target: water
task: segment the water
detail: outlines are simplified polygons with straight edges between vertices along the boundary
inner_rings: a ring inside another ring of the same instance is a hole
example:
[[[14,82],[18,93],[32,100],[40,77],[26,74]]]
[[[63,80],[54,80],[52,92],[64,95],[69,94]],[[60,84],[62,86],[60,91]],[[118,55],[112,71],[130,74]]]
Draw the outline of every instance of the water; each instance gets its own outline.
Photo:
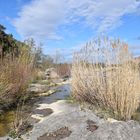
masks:
[[[42,96],[38,103],[45,103],[50,104],[57,101],[58,100],[62,100],[67,98],[67,96],[68,98],[71,92],[70,87],[70,85],[68,84],[63,85],[58,87],[53,87],[50,89],[56,89],[57,91],[57,92],[49,96],[43,97]],[[0,137],[2,137],[8,134],[10,130],[11,126],[15,119],[15,111],[8,111],[4,113],[5,114],[0,115]],[[28,107],[29,109],[29,106]]]
[[[49,96],[43,97],[42,98],[39,103],[45,103],[50,104],[59,100],[63,100],[70,96],[71,93],[70,84],[66,84],[61,86],[56,89],[57,91],[57,92]],[[54,88],[56,88],[55,86]]]
[[[14,123],[15,117],[15,112],[13,111],[8,111],[6,112],[1,115],[0,116],[0,137],[5,136],[10,130],[12,123],[13,121]]]

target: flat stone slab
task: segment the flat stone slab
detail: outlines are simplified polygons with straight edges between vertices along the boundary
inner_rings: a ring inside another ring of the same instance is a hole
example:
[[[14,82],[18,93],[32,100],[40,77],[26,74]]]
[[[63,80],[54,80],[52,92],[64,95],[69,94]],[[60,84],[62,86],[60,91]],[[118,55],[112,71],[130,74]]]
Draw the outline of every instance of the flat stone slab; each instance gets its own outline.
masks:
[[[40,104],[39,110],[40,109],[50,108],[55,112],[49,116],[43,118],[40,122],[35,124],[33,129],[31,133],[29,133],[29,137],[27,138],[23,135],[24,140],[29,140],[27,139],[34,140],[59,140],[59,133],[57,132],[65,132],[65,128],[64,131],[60,131],[64,129],[61,128],[67,127],[68,130],[66,132],[70,135],[62,139],[65,140],[139,140],[140,138],[140,126],[138,122],[132,121],[125,122],[121,121],[113,121],[109,122],[96,116],[93,112],[87,109],[81,110],[79,106],[78,105],[70,104],[63,100],[61,100],[50,104]],[[70,133],[69,131],[71,131],[71,135]]]
[[[91,120],[97,124],[98,126],[105,121],[101,119],[96,116],[92,111],[88,110],[81,110],[79,106],[77,105],[67,103],[65,100],[61,100],[50,104],[40,104],[40,107],[37,109],[41,109],[50,108],[55,112],[49,116],[42,118],[42,120],[38,123],[35,124],[33,129],[32,132],[29,133],[29,137],[23,136],[24,140],[28,139],[33,140],[40,140],[41,136],[47,136],[44,134],[54,134],[54,131],[56,134],[57,130],[58,130],[62,128],[67,127],[70,132],[71,130],[71,134],[67,137],[63,139],[66,140],[64,139],[71,140],[86,140],[86,136],[91,133],[93,133],[88,130],[87,129],[87,120]],[[50,135],[51,137],[53,136],[51,135]]]
[[[139,140],[140,138],[140,126],[138,122],[132,121],[125,122],[121,121],[120,122],[118,121],[119,122],[108,123],[104,123],[101,125],[99,127],[94,133],[93,135],[88,135],[88,136],[86,140],[93,140],[91,139],[96,140]]]

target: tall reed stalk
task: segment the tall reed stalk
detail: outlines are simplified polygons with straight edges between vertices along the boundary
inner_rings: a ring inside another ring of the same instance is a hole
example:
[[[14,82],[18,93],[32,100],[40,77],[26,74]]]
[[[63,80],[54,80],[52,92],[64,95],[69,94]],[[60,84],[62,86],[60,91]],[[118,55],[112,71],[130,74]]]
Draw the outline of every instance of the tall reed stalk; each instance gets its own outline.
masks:
[[[81,101],[87,101],[93,104],[99,105],[100,107],[109,108],[114,114],[116,118],[125,120],[130,119],[139,106],[140,98],[140,77],[139,72],[138,63],[135,63],[134,59],[129,52],[127,44],[119,40],[111,40],[105,37],[106,38],[100,38],[86,44],[79,52],[75,52],[74,57],[72,68],[72,82],[73,96],[77,99]]]

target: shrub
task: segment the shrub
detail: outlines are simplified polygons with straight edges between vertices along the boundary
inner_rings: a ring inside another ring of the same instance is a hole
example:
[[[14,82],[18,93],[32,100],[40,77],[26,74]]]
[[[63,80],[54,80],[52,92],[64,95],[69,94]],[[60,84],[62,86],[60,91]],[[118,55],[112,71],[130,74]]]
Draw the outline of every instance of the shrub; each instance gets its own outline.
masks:
[[[12,103],[16,101],[19,98],[23,96],[24,97],[25,92],[28,85],[32,76],[33,66],[33,61],[34,57],[32,53],[31,55],[31,51],[30,48],[24,47],[22,47],[19,54],[19,57],[14,57],[16,58],[12,59],[9,57],[8,56],[2,59],[0,66],[0,104],[4,105],[2,106],[7,106],[7,105]]]
[[[46,78],[45,72],[41,71],[41,70],[37,68],[34,70],[32,82],[35,83],[39,82],[37,81],[45,80]]]
[[[121,119],[125,120],[130,119],[139,106],[140,92],[140,77],[137,63],[136,63],[131,55],[130,55],[127,44],[119,40],[111,40],[107,38],[100,38],[86,44],[79,52],[75,52],[74,57],[72,68],[72,82],[73,96],[77,99],[81,101],[87,101],[93,104],[99,105],[100,107],[109,108],[114,114],[117,119]]]
[[[71,65],[66,63],[61,63],[63,64],[57,64],[56,66],[56,70],[57,74],[61,77],[70,76],[71,74]]]

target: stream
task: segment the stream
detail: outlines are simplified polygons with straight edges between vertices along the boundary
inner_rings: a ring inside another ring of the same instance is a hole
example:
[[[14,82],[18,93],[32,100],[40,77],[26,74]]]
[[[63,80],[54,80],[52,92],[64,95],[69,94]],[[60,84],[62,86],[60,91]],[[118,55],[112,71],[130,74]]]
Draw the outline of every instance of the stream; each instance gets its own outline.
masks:
[[[45,103],[50,104],[59,100],[63,100],[70,96],[71,93],[70,84],[66,84],[56,87],[52,87],[50,90],[56,89],[57,91],[56,93],[49,95],[51,96],[42,97],[39,102],[39,104]]]
[[[48,96],[43,96],[34,104],[41,104],[43,103],[50,104],[59,100],[63,100],[70,96],[71,93],[70,84],[68,83],[58,86],[49,88],[51,89],[49,90],[54,90],[55,88],[56,92]],[[0,137],[2,137],[6,135],[8,135],[6,134],[10,131],[11,125],[15,119],[15,111],[13,110],[9,110],[11,111],[8,111],[4,113],[1,115],[0,116]]]

